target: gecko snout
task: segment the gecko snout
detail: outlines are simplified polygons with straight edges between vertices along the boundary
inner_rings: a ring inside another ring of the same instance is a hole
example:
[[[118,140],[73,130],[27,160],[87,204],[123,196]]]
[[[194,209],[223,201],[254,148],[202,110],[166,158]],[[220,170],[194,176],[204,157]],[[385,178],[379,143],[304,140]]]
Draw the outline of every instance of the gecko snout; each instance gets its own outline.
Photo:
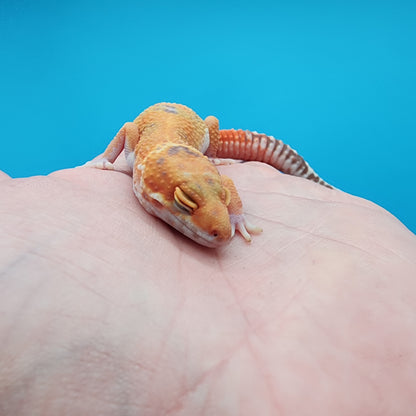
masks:
[[[232,236],[232,233],[231,226],[228,219],[228,214],[227,217],[220,219],[216,218],[216,219],[209,229],[209,233],[211,237],[215,240],[217,244],[228,242]]]

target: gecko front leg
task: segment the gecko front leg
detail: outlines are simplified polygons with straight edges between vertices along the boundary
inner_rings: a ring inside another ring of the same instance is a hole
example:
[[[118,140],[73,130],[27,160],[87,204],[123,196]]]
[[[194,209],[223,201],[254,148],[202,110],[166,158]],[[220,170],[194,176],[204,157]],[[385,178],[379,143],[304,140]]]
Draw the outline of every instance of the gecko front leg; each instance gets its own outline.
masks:
[[[251,234],[260,234],[263,230],[261,228],[250,223],[245,217],[241,200],[239,196],[238,192],[232,179],[225,175],[221,175],[222,184],[227,190],[229,194],[229,202],[227,206],[230,220],[232,233],[231,237],[233,237],[235,233],[235,230],[237,230],[247,242],[251,242]]]
[[[134,150],[140,138],[138,128],[136,124],[132,122],[126,122],[110,143],[103,154],[97,159],[88,162],[83,166],[107,170],[114,170],[114,162],[123,150],[125,150],[126,158],[130,171],[133,171],[134,157]]]

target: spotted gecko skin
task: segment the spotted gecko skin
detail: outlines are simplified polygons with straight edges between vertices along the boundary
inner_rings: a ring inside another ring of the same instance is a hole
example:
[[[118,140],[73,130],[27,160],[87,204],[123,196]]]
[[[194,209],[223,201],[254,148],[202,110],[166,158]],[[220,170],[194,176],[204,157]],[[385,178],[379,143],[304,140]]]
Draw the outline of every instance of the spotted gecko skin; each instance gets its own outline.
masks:
[[[151,214],[160,218],[185,235],[200,244],[209,247],[219,247],[229,242],[237,229],[247,242],[251,241],[251,234],[261,233],[261,229],[249,223],[244,216],[240,198],[232,180],[224,175],[220,175],[215,165],[211,160],[215,158],[229,158],[247,161],[259,161],[269,164],[282,172],[311,180],[327,187],[332,188],[318,176],[301,156],[287,145],[271,136],[243,130],[219,130],[218,120],[212,115],[203,120],[191,109],[181,104],[165,103],[158,103],[145,110],[132,122],[125,123],[100,158],[87,163],[85,166],[104,169],[114,169],[113,163],[124,149],[127,163],[133,175],[133,191],[143,207]]]

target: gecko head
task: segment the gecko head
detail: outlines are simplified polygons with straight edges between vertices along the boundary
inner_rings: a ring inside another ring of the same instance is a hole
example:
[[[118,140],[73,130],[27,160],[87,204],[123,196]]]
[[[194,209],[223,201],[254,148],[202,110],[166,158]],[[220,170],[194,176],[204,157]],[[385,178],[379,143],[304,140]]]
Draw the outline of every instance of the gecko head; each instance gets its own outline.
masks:
[[[219,183],[213,186],[211,182],[207,187],[203,182],[185,182],[175,187],[170,211],[175,219],[179,221],[179,227],[173,226],[195,241],[202,245],[209,247],[219,247],[229,242],[232,236],[231,224],[227,206],[229,203],[229,191]]]
[[[136,195],[141,203],[148,212],[158,217],[191,239],[202,245],[215,248],[228,243],[232,237],[232,228],[227,206],[230,202],[230,193],[224,185],[217,170],[206,157],[194,149],[186,146],[176,146],[174,155],[171,149],[170,158],[158,158],[159,164],[158,169],[147,169],[151,165],[147,159],[145,168],[140,169],[140,180],[135,180],[134,189]],[[182,159],[180,153],[184,153]]]

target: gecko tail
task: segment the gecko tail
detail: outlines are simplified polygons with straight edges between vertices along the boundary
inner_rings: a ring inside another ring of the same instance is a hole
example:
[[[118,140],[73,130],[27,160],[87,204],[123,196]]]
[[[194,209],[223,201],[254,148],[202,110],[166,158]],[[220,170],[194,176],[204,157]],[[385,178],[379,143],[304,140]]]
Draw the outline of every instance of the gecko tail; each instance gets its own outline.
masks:
[[[219,144],[216,155],[219,158],[229,158],[229,157],[246,161],[258,161],[269,164],[283,173],[304,178],[315,182],[332,189],[334,188],[322,179],[298,153],[288,145],[272,136],[269,136],[255,132],[231,129],[229,130],[220,130],[220,137]]]

